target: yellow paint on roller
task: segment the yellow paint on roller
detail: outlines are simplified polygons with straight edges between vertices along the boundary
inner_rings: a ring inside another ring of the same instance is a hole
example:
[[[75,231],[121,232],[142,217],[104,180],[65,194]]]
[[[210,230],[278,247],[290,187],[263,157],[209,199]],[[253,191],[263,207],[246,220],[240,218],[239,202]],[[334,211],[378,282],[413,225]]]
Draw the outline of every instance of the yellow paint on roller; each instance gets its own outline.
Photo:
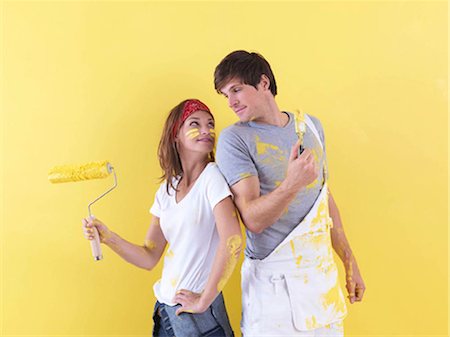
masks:
[[[94,179],[99,179],[107,177],[111,172],[111,167],[108,161],[100,161],[96,162],[93,162],[81,165],[74,165],[56,166],[51,169],[48,174],[48,178],[51,183],[73,182]]]
[[[189,139],[193,139],[199,136],[200,134],[200,132],[198,128],[194,128],[190,130],[188,130],[185,134],[185,136],[189,138]]]
[[[156,243],[154,241],[150,240],[145,240],[144,243],[145,248],[148,248],[146,249],[152,250],[156,248]]]
[[[238,260],[239,255],[241,248],[242,240],[240,235],[236,234],[228,238],[227,243],[227,248],[230,255],[226,263],[224,271],[221,278],[218,283],[217,288],[219,292],[223,289],[225,285],[232,273]]]

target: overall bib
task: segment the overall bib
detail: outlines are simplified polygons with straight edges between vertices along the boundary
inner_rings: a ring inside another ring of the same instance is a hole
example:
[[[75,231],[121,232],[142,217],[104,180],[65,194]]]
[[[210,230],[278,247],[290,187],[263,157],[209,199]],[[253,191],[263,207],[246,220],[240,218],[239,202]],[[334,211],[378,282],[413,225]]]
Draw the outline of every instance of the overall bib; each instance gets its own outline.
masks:
[[[327,182],[325,181],[321,191],[310,211],[291,233],[265,258],[261,260],[255,260],[246,257],[242,266],[241,274],[242,278],[242,314],[241,329],[245,337],[256,336],[291,336],[310,330],[321,328],[333,323],[341,321],[347,314],[345,299],[339,283],[337,267],[333,257],[330,232],[332,225],[332,220],[329,215]],[[306,122],[319,140],[318,134],[311,120],[307,117]]]

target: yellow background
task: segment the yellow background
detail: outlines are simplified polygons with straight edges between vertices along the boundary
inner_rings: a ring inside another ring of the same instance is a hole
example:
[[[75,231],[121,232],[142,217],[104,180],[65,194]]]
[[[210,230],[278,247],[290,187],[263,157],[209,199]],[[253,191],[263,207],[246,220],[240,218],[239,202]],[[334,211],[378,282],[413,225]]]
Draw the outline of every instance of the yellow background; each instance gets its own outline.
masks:
[[[215,93],[212,82],[215,65],[235,48],[261,52],[270,62],[279,84],[278,106],[286,110],[301,109],[320,118],[325,128],[332,190],[339,205],[348,236],[368,287],[364,303],[351,305],[344,325],[349,336],[447,336],[447,125],[447,2],[394,2],[38,2],[1,2],[2,56],[2,152],[1,286],[1,335],[89,336],[98,335],[150,336],[153,297],[152,286],[159,276],[161,265],[150,273],[125,263],[105,247],[103,262],[93,262],[88,244],[81,235],[81,218],[87,214],[87,203],[112,184],[112,179],[51,186],[47,179],[48,168],[57,165],[108,159],[116,166],[120,187],[92,208],[95,214],[122,236],[136,243],[142,243],[150,218],[149,212],[160,173],[156,153],[162,125],[169,109],[185,98],[198,97],[210,105],[216,116],[218,131],[236,120],[224,99]],[[224,291],[234,331],[239,332],[240,304],[239,274],[237,270]]]

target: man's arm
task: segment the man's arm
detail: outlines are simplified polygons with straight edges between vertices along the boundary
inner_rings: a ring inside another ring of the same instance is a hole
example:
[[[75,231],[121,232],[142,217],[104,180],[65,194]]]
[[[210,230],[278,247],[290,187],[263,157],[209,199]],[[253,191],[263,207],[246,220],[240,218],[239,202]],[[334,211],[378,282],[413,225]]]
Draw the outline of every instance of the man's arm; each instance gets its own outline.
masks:
[[[243,179],[231,187],[235,199],[235,203],[240,213],[243,223],[251,232],[260,233],[265,229],[277,221],[283,214],[291,202],[300,191],[317,178],[318,174],[316,166],[312,152],[307,149],[298,157],[299,141],[293,147],[290,155],[286,177],[276,189],[266,195],[260,196],[259,177],[253,176]]]
[[[349,294],[348,297],[351,303],[362,300],[365,289],[365,285],[359,270],[357,263],[345,234],[340,216],[339,211],[332,195],[330,191],[329,196],[329,208],[330,216],[333,221],[333,226],[331,230],[331,239],[333,248],[343,262],[346,273],[346,287]]]

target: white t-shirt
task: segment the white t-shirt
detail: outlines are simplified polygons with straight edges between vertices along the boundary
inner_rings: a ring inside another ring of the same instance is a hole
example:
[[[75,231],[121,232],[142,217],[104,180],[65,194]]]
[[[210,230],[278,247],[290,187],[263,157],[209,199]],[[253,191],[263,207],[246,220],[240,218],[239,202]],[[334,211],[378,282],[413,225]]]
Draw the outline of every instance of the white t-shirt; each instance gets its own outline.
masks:
[[[154,203],[150,210],[152,214],[160,218],[160,226],[169,246],[164,258],[164,264],[161,279],[154,284],[154,292],[158,301],[170,305],[175,305],[172,300],[177,290],[186,289],[198,293],[204,291],[213,263],[219,241],[213,210],[217,203],[232,195],[226,182],[215,163],[209,163],[202,172],[186,196],[177,204],[175,197],[175,191],[169,187],[170,194],[167,194],[166,186],[167,182],[162,183],[156,194]],[[178,177],[172,185],[177,186]]]

